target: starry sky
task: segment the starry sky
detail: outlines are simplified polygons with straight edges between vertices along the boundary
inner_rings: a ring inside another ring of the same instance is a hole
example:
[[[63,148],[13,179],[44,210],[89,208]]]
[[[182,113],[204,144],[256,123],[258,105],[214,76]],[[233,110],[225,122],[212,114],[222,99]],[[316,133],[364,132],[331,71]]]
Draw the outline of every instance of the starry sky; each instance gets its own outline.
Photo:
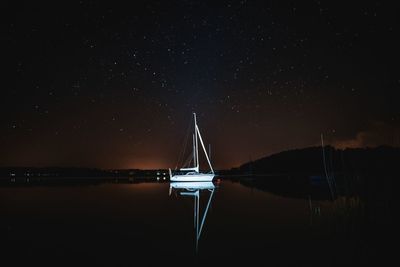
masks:
[[[3,69],[0,104],[0,166],[67,166],[109,168],[175,168],[193,111],[197,113],[199,126],[206,144],[211,144],[213,165],[217,169],[235,167],[247,161],[285,150],[319,145],[321,132],[326,142],[339,148],[385,145],[400,145],[400,115],[399,34],[398,7],[385,1],[333,3],[316,1],[130,1],[129,5],[98,1],[67,1],[63,3],[30,1],[16,3],[7,0],[3,7]]]

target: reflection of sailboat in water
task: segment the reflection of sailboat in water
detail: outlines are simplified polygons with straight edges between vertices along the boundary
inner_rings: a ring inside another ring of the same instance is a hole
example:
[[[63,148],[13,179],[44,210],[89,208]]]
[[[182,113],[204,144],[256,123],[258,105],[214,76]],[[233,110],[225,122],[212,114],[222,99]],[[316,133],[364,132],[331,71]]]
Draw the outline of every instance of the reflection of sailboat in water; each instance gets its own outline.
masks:
[[[200,132],[198,127],[195,113],[193,113],[194,119],[194,123],[193,146],[193,167],[184,168],[180,168],[178,173],[172,173],[171,169],[169,169],[170,179],[171,182],[177,182],[200,181],[212,181],[214,177],[214,172],[208,155],[205,148]],[[199,144],[198,140],[199,140],[210,168],[210,172],[206,173],[200,172],[199,167],[199,155],[198,148]]]
[[[196,234],[196,253],[198,249],[198,242],[200,238],[204,225],[208,210],[210,206],[215,189],[215,185],[211,182],[175,182],[170,184],[169,193],[171,196],[172,190],[176,190],[180,195],[185,196],[189,196],[194,197],[194,226]],[[209,198],[204,212],[201,217],[200,210],[200,193],[202,190],[206,190],[210,192]]]

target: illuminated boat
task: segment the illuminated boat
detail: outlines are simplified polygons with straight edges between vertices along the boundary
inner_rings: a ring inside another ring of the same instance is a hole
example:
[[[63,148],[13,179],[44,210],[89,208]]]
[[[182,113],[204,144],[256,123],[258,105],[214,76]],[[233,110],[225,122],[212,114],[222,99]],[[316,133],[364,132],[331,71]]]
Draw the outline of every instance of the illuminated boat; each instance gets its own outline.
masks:
[[[196,115],[197,114],[193,113],[194,119],[194,123],[193,146],[193,162],[194,166],[186,168],[180,168],[179,171],[173,174],[170,168],[169,170],[170,180],[172,182],[197,182],[212,181],[215,175],[212,167],[201,136],[199,129],[197,125]],[[198,140],[199,140],[210,168],[210,172],[205,173],[199,171],[199,156],[198,147],[199,143]]]

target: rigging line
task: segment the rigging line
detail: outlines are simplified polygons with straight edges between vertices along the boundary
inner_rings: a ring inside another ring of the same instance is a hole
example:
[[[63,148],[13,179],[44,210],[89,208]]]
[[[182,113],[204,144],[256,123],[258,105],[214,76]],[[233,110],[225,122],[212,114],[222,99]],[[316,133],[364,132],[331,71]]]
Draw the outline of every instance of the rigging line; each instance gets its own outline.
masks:
[[[185,148],[182,149],[181,147],[181,151],[180,149],[176,163],[175,170],[181,165],[183,154],[183,150],[184,152]],[[185,135],[183,142],[184,145],[186,145],[186,137]]]
[[[193,155],[191,154],[190,153],[186,160],[182,166],[185,167],[189,167],[191,162],[192,162],[193,158]]]
[[[184,146],[182,150],[181,148],[180,154],[179,152],[178,158],[176,162],[175,170],[179,167],[177,166],[181,166],[183,161],[184,155],[185,154],[188,141],[190,127],[192,123],[192,120],[190,120],[190,121],[187,128],[185,137],[184,138]]]

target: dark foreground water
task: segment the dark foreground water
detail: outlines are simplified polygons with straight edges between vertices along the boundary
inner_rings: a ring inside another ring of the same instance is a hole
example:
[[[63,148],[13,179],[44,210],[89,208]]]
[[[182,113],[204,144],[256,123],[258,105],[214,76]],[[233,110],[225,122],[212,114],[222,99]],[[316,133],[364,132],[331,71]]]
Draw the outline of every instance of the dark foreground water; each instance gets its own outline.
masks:
[[[24,186],[0,186],[0,266],[153,266],[162,264],[166,266],[214,265],[267,266],[384,266],[393,259],[395,250],[389,242],[394,241],[392,222],[388,215],[387,206],[379,202],[369,203],[358,196],[338,196],[335,200],[320,198],[316,199],[311,195],[293,197],[280,195],[236,182],[224,180],[214,187],[196,188],[170,188],[170,183],[102,183],[94,185]],[[195,199],[199,199],[198,223],[195,216],[196,208]]]

